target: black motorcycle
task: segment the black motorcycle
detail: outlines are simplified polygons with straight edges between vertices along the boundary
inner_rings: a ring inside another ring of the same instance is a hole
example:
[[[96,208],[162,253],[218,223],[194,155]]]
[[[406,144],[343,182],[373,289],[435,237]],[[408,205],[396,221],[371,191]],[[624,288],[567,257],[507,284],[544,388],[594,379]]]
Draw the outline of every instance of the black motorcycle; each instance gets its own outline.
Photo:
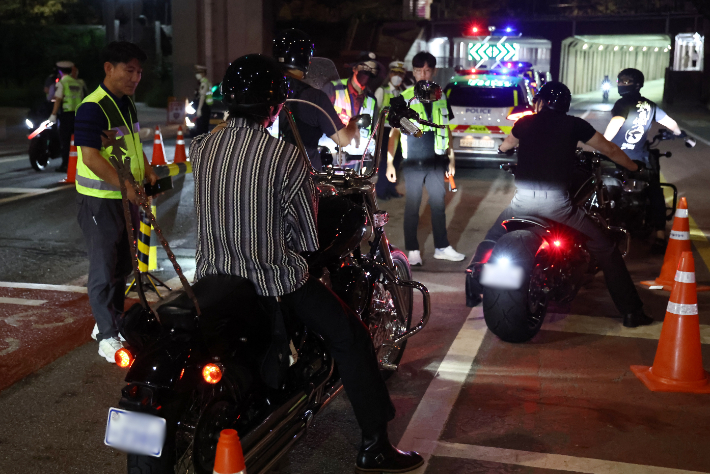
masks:
[[[130,347],[116,352],[117,365],[129,368],[118,408],[110,408],[105,443],[127,452],[128,473],[212,473],[217,441],[221,430],[229,428],[238,430],[249,474],[267,472],[305,432],[314,417],[343,389],[340,377],[321,337],[276,307],[266,307],[257,296],[251,282],[237,276],[210,276],[202,279],[153,312],[146,304],[133,306],[122,319],[120,329]],[[325,172],[310,170],[316,182],[319,200],[318,223],[319,251],[306,256],[311,274],[319,277],[359,316],[370,332],[380,366],[386,376],[397,369],[408,339],[424,329],[430,315],[429,293],[423,285],[411,280],[410,266],[404,253],[390,245],[384,231],[389,216],[378,208],[372,178],[378,169],[385,116],[394,127],[406,126],[406,132],[422,134],[410,120],[419,118],[402,100],[383,110],[376,125],[377,146],[373,169],[364,177],[349,169],[330,168]],[[263,380],[261,368],[270,346],[272,333],[267,322],[280,310],[290,339],[289,367],[280,387],[273,388]],[[417,96],[422,102],[441,95],[441,89],[431,82],[417,86]],[[412,326],[414,290],[422,292],[424,316]],[[306,154],[292,118],[288,114],[300,151]],[[215,343],[229,356],[215,358]],[[206,333],[223,335],[217,340],[205,337]]]
[[[61,146],[57,123],[53,124],[49,123],[46,119],[51,113],[51,102],[44,102],[41,106],[37,106],[31,110],[26,119],[25,124],[28,130],[28,137],[30,141],[28,153],[31,165],[38,172],[45,170],[48,165],[50,159],[61,157]]]

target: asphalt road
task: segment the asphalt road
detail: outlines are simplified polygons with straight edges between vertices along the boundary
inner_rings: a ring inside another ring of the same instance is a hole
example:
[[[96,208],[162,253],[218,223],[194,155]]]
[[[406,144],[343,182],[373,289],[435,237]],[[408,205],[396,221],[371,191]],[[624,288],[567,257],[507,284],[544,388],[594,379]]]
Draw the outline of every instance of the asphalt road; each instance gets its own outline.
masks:
[[[706,449],[710,412],[706,396],[649,392],[630,372],[630,364],[652,364],[669,294],[638,287],[648,313],[658,322],[646,329],[623,329],[600,275],[569,306],[549,315],[542,331],[529,344],[504,344],[486,330],[480,310],[465,308],[462,272],[467,263],[434,261],[428,206],[423,201],[419,231],[424,263],[413,275],[431,289],[433,314],[427,329],[409,341],[399,372],[387,382],[398,414],[390,426],[391,439],[403,449],[417,449],[428,457],[423,473],[551,473],[556,472],[649,473],[710,472],[710,456]],[[87,305],[83,293],[88,265],[82,237],[75,220],[74,190],[57,188],[58,172],[34,173],[25,156],[0,157],[0,296],[0,379],[10,371],[9,357],[26,346],[37,352],[55,350],[66,354],[0,392],[0,473],[125,473],[125,456],[102,445],[108,408],[117,404],[124,373],[98,356],[96,342],[83,342],[76,349],[64,348],[50,334],[79,327],[87,341],[91,319],[83,314],[70,323],[55,314]],[[661,149],[673,151],[673,158],[662,163],[665,180],[675,183],[688,201],[694,224],[692,235],[698,282],[710,283],[710,203],[707,199],[707,181],[710,174],[710,115],[692,110],[677,116],[683,128],[697,132],[702,140],[690,151],[679,142],[666,142]],[[513,178],[499,170],[459,166],[456,181],[460,192],[447,195],[447,226],[452,245],[470,258],[482,236],[513,195]],[[342,395],[317,418],[307,436],[288,454],[278,473],[350,473],[359,443],[359,431],[346,396]],[[159,202],[158,218],[186,273],[194,269],[194,231],[191,176],[186,176],[178,188]],[[635,281],[656,278],[663,256],[649,254],[649,243],[635,240],[628,264]],[[602,132],[609,114],[592,97],[579,99],[575,111]],[[392,244],[402,246],[403,198],[380,203],[391,214],[387,232]],[[710,293],[699,294],[700,319],[704,343],[710,345]],[[164,255],[160,253],[158,277],[167,281],[175,278]],[[32,334],[14,349],[9,330]],[[710,346],[703,345],[705,367],[710,369]],[[65,286],[29,288],[31,283]],[[21,300],[35,302],[33,314]],[[22,283],[24,288],[11,288],[7,282]]]

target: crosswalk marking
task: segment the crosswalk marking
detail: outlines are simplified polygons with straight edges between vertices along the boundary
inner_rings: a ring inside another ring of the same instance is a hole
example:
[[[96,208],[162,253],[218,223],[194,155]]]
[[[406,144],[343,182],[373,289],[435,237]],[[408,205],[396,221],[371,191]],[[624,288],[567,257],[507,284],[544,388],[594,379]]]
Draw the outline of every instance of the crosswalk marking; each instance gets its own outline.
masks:
[[[35,306],[39,306],[47,302],[46,300],[37,300],[20,298],[4,297],[0,297],[0,304],[11,304],[16,305]]]
[[[56,291],[80,293],[87,293],[87,288],[85,287],[68,285],[62,285],[40,284],[35,283],[13,282],[0,282],[0,287],[36,290],[43,290]]]

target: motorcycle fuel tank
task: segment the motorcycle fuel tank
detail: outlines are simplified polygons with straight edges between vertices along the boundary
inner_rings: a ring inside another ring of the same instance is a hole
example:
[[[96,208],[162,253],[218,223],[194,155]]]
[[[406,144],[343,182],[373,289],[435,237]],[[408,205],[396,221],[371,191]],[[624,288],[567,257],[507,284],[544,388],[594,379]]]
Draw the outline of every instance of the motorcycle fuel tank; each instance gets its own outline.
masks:
[[[330,196],[319,199],[318,218],[318,236],[322,255],[327,258],[340,259],[351,253],[361,242],[368,230],[368,219],[365,209],[346,196]]]

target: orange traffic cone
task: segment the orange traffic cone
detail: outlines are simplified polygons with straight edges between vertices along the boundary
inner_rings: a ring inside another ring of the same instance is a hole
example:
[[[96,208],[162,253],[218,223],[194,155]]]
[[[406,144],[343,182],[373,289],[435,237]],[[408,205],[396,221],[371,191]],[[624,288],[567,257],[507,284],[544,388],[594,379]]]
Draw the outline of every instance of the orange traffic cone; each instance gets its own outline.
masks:
[[[246,469],[242,449],[237,431],[232,429],[226,429],[221,431],[217,446],[213,474],[246,474]]]
[[[175,151],[174,159],[173,163],[183,163],[187,161],[185,146],[184,136],[183,135],[182,126],[179,126],[177,134],[176,146]]]
[[[675,277],[673,288],[668,305],[653,366],[631,366],[632,371],[652,391],[698,393],[710,393],[709,374],[703,368],[697,300],[694,263],[692,252],[683,252]]]
[[[77,148],[74,143],[74,134],[72,134],[70,147],[68,167],[67,170],[67,177],[59,182],[70,184],[75,183],[75,179],[77,166],[77,161],[78,157]]]
[[[646,281],[642,281],[641,283],[654,289],[663,289],[670,292],[674,286],[674,277],[682,253],[691,251],[689,218],[687,200],[685,197],[681,197],[680,202],[676,210],[673,224],[664,259],[664,262],[659,277],[654,280]],[[696,291],[710,291],[710,286],[698,286]]]
[[[161,165],[167,165],[164,150],[163,139],[158,125],[156,125],[155,133],[154,138],[154,143],[152,160],[151,164],[152,166]]]

